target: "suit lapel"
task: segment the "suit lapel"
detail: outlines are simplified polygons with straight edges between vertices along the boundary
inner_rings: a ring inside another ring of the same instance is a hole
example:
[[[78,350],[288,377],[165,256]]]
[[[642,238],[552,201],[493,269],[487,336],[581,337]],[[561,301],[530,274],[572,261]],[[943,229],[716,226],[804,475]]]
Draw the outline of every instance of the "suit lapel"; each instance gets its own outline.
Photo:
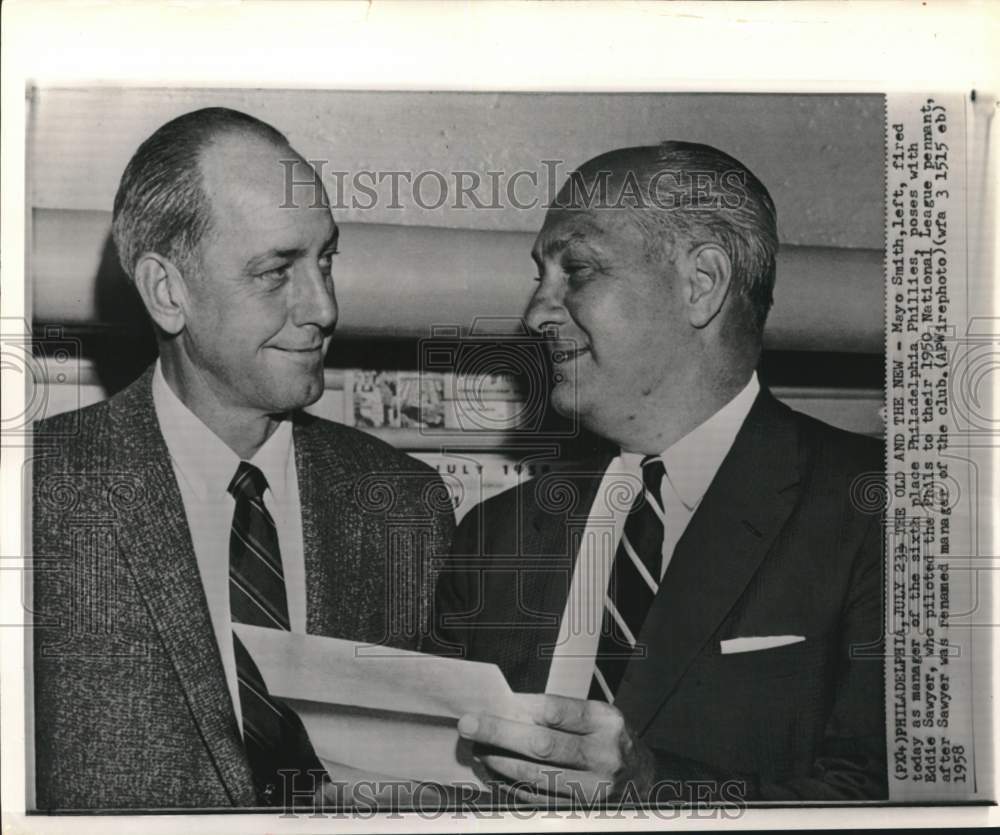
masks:
[[[614,703],[641,733],[741,595],[797,502],[798,490],[798,434],[792,415],[766,391],[760,392],[731,449],[678,544],[669,567],[638,638],[650,650],[648,658],[631,661]]]
[[[255,801],[252,778],[238,730],[180,494],[165,443],[158,426],[152,399],[152,368],[110,403],[110,418],[116,449],[112,451],[113,471],[132,475],[143,487],[143,496],[126,497],[116,504],[119,510],[118,534],[121,551],[147,607],[153,623],[179,679],[196,725],[234,805],[253,805]]]
[[[311,417],[299,413],[293,427],[297,477],[300,497],[307,598],[307,633],[339,636],[344,635],[347,622],[343,615],[345,601],[341,595],[348,582],[349,567],[356,563],[361,550],[360,514],[348,508],[353,480],[349,475],[360,471],[344,458],[347,452],[338,445],[321,442],[310,428]],[[332,572],[329,554],[337,555],[338,573]]]

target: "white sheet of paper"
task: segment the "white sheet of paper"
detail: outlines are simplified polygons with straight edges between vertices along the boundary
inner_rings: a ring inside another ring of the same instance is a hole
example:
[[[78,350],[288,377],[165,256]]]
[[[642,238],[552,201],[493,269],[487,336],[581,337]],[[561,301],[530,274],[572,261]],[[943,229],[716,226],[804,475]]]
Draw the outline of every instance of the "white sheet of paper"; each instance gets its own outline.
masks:
[[[321,636],[305,635],[236,623],[233,628],[256,663],[270,694],[284,700],[300,715],[317,755],[335,778],[337,763],[381,775],[442,783],[481,782],[473,770],[469,746],[457,735],[457,719],[469,712],[484,712],[530,722],[525,702],[512,692],[497,665],[434,656]]]

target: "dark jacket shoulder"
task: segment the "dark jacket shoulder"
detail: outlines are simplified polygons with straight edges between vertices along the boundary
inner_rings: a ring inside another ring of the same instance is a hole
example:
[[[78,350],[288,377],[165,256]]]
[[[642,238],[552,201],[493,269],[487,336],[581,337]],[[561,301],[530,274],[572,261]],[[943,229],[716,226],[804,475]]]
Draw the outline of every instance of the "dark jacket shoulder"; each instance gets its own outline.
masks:
[[[593,501],[606,470],[613,456],[602,452],[576,461],[561,461],[551,471],[526,480],[483,501],[468,511],[459,526],[464,529],[477,529],[480,525],[499,524],[507,527],[516,519],[541,521],[550,517],[565,520],[583,520],[587,518]]]
[[[885,449],[884,442],[879,439],[844,430],[802,413],[789,409],[790,414],[794,416],[798,427],[800,442],[800,450],[804,465],[811,471],[829,479],[846,481],[851,484],[860,479],[875,482],[883,479],[886,468]]]

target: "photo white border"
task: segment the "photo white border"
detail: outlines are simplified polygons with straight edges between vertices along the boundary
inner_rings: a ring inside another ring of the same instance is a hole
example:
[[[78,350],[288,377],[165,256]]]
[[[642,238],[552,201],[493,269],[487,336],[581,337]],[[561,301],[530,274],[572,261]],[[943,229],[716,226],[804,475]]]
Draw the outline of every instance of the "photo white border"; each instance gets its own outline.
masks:
[[[425,90],[815,92],[969,91],[996,92],[1000,81],[1000,5],[940,1],[881,3],[555,3],[247,2],[73,2],[69,0],[10,0],[3,4],[2,97],[2,279],[0,317],[31,320],[24,293],[26,84],[40,84]],[[17,832],[135,832],[137,821],[128,817],[25,817],[23,635],[18,628],[1,628],[2,686],[0,690],[0,795],[5,829]],[[819,827],[980,825],[1000,822],[996,808],[842,808],[831,814],[828,808],[754,809],[731,821],[706,817],[665,822],[671,828]],[[277,820],[272,815],[217,815],[149,816],[140,823],[145,832],[264,832],[349,831],[440,830],[447,819]],[[21,572],[7,569],[21,551],[20,450],[4,446],[0,484],[0,611],[8,613],[21,608]],[[540,813],[529,820],[459,820],[456,828],[487,831],[635,828],[633,821],[557,820]],[[19,382],[2,387],[3,416],[22,413],[24,392]],[[996,160],[997,138],[993,130],[991,159]],[[657,826],[656,818],[647,818],[639,827]],[[994,694],[1000,670],[993,669]]]

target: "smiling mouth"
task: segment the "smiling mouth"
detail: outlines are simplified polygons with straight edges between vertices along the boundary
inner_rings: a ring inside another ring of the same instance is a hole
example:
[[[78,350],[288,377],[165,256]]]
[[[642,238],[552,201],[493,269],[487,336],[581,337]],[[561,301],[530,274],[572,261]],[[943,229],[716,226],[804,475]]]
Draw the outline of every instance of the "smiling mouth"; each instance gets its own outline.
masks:
[[[276,350],[287,355],[291,359],[313,362],[322,357],[323,351],[323,345],[306,348],[290,348],[274,346]]]

